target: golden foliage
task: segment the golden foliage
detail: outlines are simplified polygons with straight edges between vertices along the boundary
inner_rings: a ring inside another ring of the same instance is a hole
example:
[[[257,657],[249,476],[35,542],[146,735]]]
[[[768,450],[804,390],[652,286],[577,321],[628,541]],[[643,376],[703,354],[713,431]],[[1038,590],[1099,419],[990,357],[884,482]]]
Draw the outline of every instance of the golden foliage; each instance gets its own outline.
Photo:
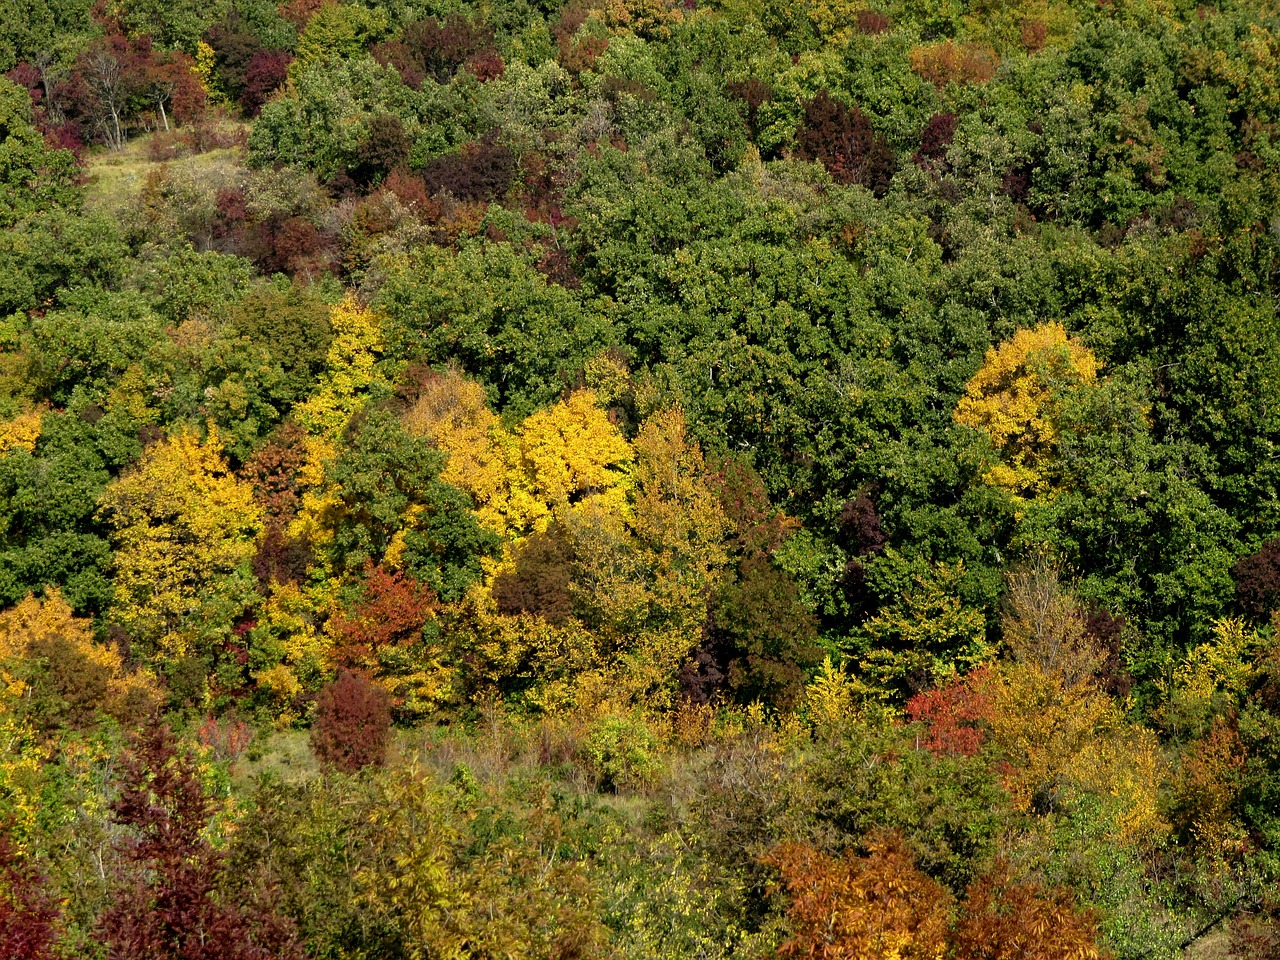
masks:
[[[1174,671],[1171,684],[1166,682],[1158,684],[1168,699],[1163,711],[1164,725],[1173,732],[1198,734],[1206,728],[1218,707],[1235,705],[1244,694],[1255,671],[1252,654],[1261,639],[1239,618],[1224,618],[1214,622],[1212,639],[1193,647],[1185,659]]]
[[[1067,687],[1061,675],[1047,673],[1033,663],[1019,663],[993,669],[985,690],[990,699],[990,742],[1007,763],[1004,782],[1017,808],[1026,811],[1053,803],[1077,790],[1103,799],[1114,838],[1128,840],[1159,835],[1168,829],[1159,811],[1157,791],[1165,771],[1156,738],[1148,731],[1125,724],[1111,699],[1085,684]]]
[[[981,85],[992,79],[1000,60],[993,48],[985,44],[969,43],[956,43],[949,39],[938,43],[914,47],[909,54],[909,60],[912,71],[941,90],[951,83],[966,85]]]
[[[111,484],[103,494],[99,513],[111,527],[116,550],[116,618],[135,638],[158,648],[163,658],[176,660],[188,652],[193,637],[201,631],[227,629],[252,590],[247,568],[263,525],[251,485],[237,479],[229,470],[215,431],[205,443],[188,427],[147,449],[136,467]]]
[[[857,694],[861,691],[858,682],[841,668],[835,667],[829,654],[824,660],[817,673],[807,685],[801,709],[806,719],[820,729],[838,726],[854,715]]]
[[[1050,465],[1057,451],[1058,432],[1056,422],[1062,393],[1096,383],[1098,363],[1092,351],[1068,337],[1061,323],[1051,322],[1031,330],[1019,330],[1012,340],[988,351],[982,368],[971,379],[954,415],[957,423],[986,432],[1003,461],[991,467],[984,478],[989,484],[1007,489],[1016,496],[1035,497],[1051,491]]]
[[[351,295],[332,308],[329,319],[333,335],[326,358],[326,368],[316,393],[294,408],[294,418],[312,435],[334,441],[340,436],[350,418],[378,388],[389,389],[389,384],[376,365],[384,346],[380,317],[359,304]]]
[[[428,436],[450,456],[440,478],[472,494],[478,520],[486,529],[515,540],[546,528],[556,514],[565,512],[569,506],[604,496],[619,508],[624,501],[631,450],[625,439],[608,419],[591,390],[577,390],[565,400],[530,416],[513,433],[505,430],[487,406],[483,388],[452,370],[427,382],[404,419],[408,432]]]
[[[19,415],[12,419],[0,424],[0,458],[17,449],[33,452],[41,432],[43,410],[36,409]]]
[[[97,709],[123,721],[135,720],[147,714],[164,699],[153,677],[143,672],[126,671],[121,655],[115,648],[94,642],[91,621],[76,616],[57,588],[51,586],[43,600],[30,595],[14,607],[0,614],[0,661],[40,660],[57,695],[66,703],[72,722],[88,721]]]

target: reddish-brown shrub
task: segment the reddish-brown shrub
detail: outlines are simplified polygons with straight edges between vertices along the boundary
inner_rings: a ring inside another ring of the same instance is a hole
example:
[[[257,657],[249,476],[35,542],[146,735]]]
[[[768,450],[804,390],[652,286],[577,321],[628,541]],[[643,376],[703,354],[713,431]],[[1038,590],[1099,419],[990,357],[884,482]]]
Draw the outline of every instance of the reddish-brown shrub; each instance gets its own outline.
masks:
[[[390,698],[384,689],[354,672],[342,670],[336,681],[322,689],[318,699],[316,715],[310,736],[311,749],[322,766],[352,773],[371,765],[381,766],[385,761],[390,738]]]
[[[253,731],[247,724],[232,716],[219,719],[211,714],[206,717],[197,732],[197,738],[201,745],[209,749],[217,762],[233,762],[248,748],[253,738]]]
[[[447,83],[463,65],[475,60],[485,64],[480,69],[491,75],[495,60],[500,64],[502,60],[495,50],[493,32],[486,24],[469,20],[461,14],[451,14],[442,23],[432,16],[406,25],[399,39],[374,45],[371,52],[380,63],[394,67],[406,85],[419,90],[424,79],[429,77],[440,83]],[[480,72],[472,71],[481,79],[491,79],[492,75],[481,76]]]
[[[477,78],[481,83],[500,78],[504,74],[506,65],[501,55],[495,50],[486,50],[475,54],[468,58],[465,64],[465,69]]]
[[[880,195],[886,191],[896,166],[892,152],[884,139],[875,133],[868,119],[857,106],[849,107],[836,100],[823,90],[806,105],[804,119],[797,133],[797,152],[801,159],[820,161],[837,182],[845,184],[857,183]]]
[[[256,116],[275,90],[282,85],[287,77],[287,70],[293,59],[292,53],[282,50],[264,50],[256,51],[246,67],[244,85],[239,100],[240,105],[247,115]]]
[[[59,913],[57,902],[48,890],[46,878],[27,861],[20,857],[9,839],[9,827],[0,823],[0,956],[12,960],[53,960]]]
[[[877,35],[885,33],[892,29],[892,21],[890,17],[879,11],[866,9],[858,11],[855,21],[857,32],[866,35]]]
[[[1021,30],[1021,42],[1028,51],[1037,52],[1044,48],[1046,43],[1047,31],[1046,23],[1037,19],[1029,19],[1023,22]]]
[[[893,954],[906,960],[923,960],[946,955],[951,898],[943,887],[920,871],[901,836],[891,832],[871,840],[866,858],[848,854],[841,860],[833,859],[807,845],[791,843],[780,846],[762,861],[778,870],[790,900],[787,910],[793,937],[778,950],[780,956],[810,957],[822,960],[849,960]]]
[[[207,794],[196,759],[180,749],[169,727],[153,721],[134,737],[118,764],[118,794],[110,809],[122,832],[123,875],[109,906],[100,915],[94,932],[114,960],[153,960],[160,957],[187,960],[301,960],[303,953],[291,924],[271,910],[251,903],[228,904],[216,895],[225,857],[209,843],[205,831],[216,809],[213,799]]]
[[[492,201],[501,197],[511,185],[516,171],[515,156],[509,148],[497,140],[496,132],[491,132],[480,140],[466,144],[461,151],[436,158],[429,162],[423,171],[423,180],[433,192],[445,192],[462,201]]]
[[[1234,565],[1231,572],[1236,584],[1237,597],[1242,608],[1253,617],[1264,617],[1280,607],[1280,537],[1266,542],[1257,552],[1242,558]]]
[[[299,475],[307,460],[305,431],[295,423],[289,422],[278,428],[267,442],[245,463],[240,472],[241,478],[250,482],[254,490],[254,499],[272,521],[284,525],[294,518],[300,505]]]
[[[991,716],[991,701],[984,691],[984,685],[989,675],[988,668],[981,668],[964,678],[953,678],[941,686],[915,695],[907,702],[906,711],[911,721],[924,724],[927,730],[921,744],[934,755],[973,756],[978,752],[985,736],[984,725]]]
[[[403,571],[389,571],[384,568],[368,566],[365,571],[364,594],[361,600],[330,620],[330,630],[335,638],[334,661],[343,666],[373,671],[378,668],[380,655],[393,648],[410,649],[422,645],[424,628],[435,616],[435,596],[430,588]]]
[[[998,862],[991,871],[970,885],[961,908],[961,918],[952,937],[957,956],[972,960],[1100,960],[1111,955],[1097,946],[1097,914],[1090,910],[1077,909],[1070,891],[1060,888],[1044,892],[1037,883],[1012,883],[1007,865]]]
[[[922,129],[919,148],[912,158],[917,165],[927,169],[933,169],[944,160],[953,141],[957,124],[957,119],[954,113],[934,114]]]
[[[544,533],[535,533],[528,538],[517,557],[515,569],[495,577],[492,593],[500,613],[507,615],[529,613],[540,617],[552,624],[562,624],[572,613],[571,591],[573,550],[558,527],[553,526]]]

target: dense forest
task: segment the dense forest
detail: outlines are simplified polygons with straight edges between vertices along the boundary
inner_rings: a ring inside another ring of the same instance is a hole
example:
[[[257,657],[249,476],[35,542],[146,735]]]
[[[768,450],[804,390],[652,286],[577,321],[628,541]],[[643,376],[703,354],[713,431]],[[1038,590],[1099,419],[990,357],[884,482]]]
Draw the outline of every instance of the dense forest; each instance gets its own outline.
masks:
[[[816,957],[849,960],[1278,960],[1280,935],[1280,6],[1250,0],[401,0],[0,0],[0,955],[17,960],[442,960]]]

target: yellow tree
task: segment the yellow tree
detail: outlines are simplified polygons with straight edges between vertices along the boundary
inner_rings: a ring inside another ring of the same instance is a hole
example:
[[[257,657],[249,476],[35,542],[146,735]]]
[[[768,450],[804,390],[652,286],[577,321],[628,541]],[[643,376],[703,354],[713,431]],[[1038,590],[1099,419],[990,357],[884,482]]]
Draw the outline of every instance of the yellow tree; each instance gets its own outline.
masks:
[[[89,722],[99,710],[123,720],[139,719],[160,701],[160,693],[150,675],[126,671],[120,653],[112,647],[94,642],[91,621],[77,617],[58,589],[50,587],[44,600],[31,595],[0,615],[0,661],[21,673],[21,681],[11,677],[10,682],[35,694],[46,714],[35,719],[47,723],[64,721],[78,725]]]
[[[483,388],[453,370],[427,380],[405,418],[406,430],[420,436],[428,436],[450,456],[440,478],[470,493],[476,504],[478,519],[486,529],[515,540],[545,529],[555,515],[590,498],[604,497],[617,508],[624,502],[632,453],[628,443],[601,408],[593,390],[577,390],[565,400],[529,416],[511,433],[488,408]]]
[[[249,565],[263,523],[250,484],[238,480],[228,469],[216,432],[203,442],[191,428],[186,428],[146,449],[138,465],[107,488],[100,503],[100,514],[112,529],[115,553],[117,604],[113,616],[144,649],[154,653],[162,666],[203,651],[201,646],[227,638],[232,625],[254,595]]]
[[[1061,673],[1049,673],[1033,662],[1002,665],[993,671],[984,691],[990,699],[990,742],[1006,764],[1005,784],[1018,808],[1027,811],[1045,804],[1051,807],[1078,794],[1087,794],[1100,801],[1114,839],[1128,841],[1159,835],[1168,829],[1159,809],[1157,791],[1166,774],[1155,735],[1141,728],[1128,726],[1111,699],[1088,684],[1067,686]]]
[[[1051,322],[1031,330],[1019,330],[1012,340],[987,351],[984,364],[969,382],[954,414],[957,423],[985,432],[1002,459],[984,475],[987,483],[1010,490],[1015,496],[1033,498],[1051,491],[1051,464],[1057,450],[1058,432],[1056,422],[1065,392],[1096,383],[1098,363],[1091,350],[1069,337],[1061,323]]]

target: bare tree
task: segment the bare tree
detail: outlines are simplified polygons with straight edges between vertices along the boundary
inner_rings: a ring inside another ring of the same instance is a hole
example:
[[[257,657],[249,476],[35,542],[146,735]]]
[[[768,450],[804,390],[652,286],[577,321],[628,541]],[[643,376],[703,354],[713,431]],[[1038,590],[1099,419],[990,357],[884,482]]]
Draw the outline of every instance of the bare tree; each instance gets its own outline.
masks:
[[[1104,654],[1095,640],[1086,633],[1084,612],[1070,589],[1061,582],[1059,569],[1048,555],[1041,553],[1028,564],[1008,574],[1008,588],[1002,622],[1005,641],[1016,660],[1034,665],[1047,674],[1059,676],[1067,688],[1074,688],[1094,678],[1103,662]]]
[[[131,91],[131,86],[120,58],[108,46],[99,44],[86,53],[81,62],[82,78],[86,93],[86,106],[93,123],[104,141],[115,151],[123,147],[126,139],[123,118]]]

